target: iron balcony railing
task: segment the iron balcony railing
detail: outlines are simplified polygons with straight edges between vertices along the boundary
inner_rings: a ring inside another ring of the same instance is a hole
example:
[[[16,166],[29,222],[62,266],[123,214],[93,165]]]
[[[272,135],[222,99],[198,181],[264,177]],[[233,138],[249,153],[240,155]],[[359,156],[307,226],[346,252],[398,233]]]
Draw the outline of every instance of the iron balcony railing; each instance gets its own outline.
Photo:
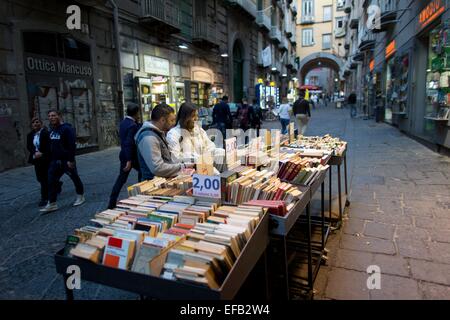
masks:
[[[180,26],[180,12],[173,2],[169,0],[141,0],[142,14],[142,18],[157,20],[168,24],[177,28],[181,27]]]
[[[257,14],[257,9],[256,0],[227,0],[230,4],[239,6],[244,10],[255,18],[256,18]]]
[[[270,31],[271,27],[271,20],[269,16],[267,16],[265,12],[268,10],[261,10],[257,12],[256,22],[259,26],[264,27],[269,31]]]
[[[315,22],[315,17],[313,16],[302,16],[300,20],[301,24],[311,24]]]
[[[271,29],[270,33],[270,37],[271,39],[276,41],[280,43],[281,41],[281,32],[278,28],[277,26],[272,26]]]
[[[210,28],[206,20],[206,18],[202,17],[198,17],[194,20],[193,29],[193,39],[196,40],[205,40],[211,43],[216,44],[217,42],[217,32],[215,28]]]

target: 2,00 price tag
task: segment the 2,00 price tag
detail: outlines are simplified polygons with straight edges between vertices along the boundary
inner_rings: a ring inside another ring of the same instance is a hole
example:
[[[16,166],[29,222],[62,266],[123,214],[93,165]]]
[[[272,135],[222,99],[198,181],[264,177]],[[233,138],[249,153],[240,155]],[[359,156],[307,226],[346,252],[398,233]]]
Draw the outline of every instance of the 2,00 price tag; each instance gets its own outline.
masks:
[[[221,187],[220,176],[208,176],[204,175],[194,174],[193,177],[193,195],[195,196],[213,198],[221,198]]]

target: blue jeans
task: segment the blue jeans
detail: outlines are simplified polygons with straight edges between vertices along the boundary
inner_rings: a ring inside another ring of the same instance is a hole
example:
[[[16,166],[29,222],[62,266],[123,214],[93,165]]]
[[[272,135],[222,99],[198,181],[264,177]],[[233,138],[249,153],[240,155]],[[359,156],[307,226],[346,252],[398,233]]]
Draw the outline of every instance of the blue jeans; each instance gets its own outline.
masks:
[[[282,130],[281,134],[283,134],[283,135],[287,133],[287,126],[289,125],[290,121],[290,119],[286,119],[280,118],[281,126],[282,126]]]
[[[356,117],[357,113],[356,104],[350,104],[350,112],[351,118],[352,118]]]

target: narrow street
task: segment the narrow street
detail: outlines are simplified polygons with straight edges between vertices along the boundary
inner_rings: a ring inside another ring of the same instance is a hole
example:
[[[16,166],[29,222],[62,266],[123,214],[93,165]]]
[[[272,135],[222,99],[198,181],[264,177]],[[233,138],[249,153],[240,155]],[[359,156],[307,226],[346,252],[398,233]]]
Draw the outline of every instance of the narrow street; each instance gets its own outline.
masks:
[[[350,119],[348,109],[329,108],[315,109],[306,135],[322,135],[328,133],[348,141],[350,206],[347,210],[343,228],[331,236],[327,247],[330,251],[328,264],[321,268],[316,284],[316,299],[450,299],[450,158],[435,153],[386,124],[376,123],[372,120]],[[77,158],[81,178],[86,188],[87,203],[76,209],[71,207],[75,194],[72,182],[64,176],[63,191],[58,201],[61,209],[55,213],[40,216],[37,207],[39,191],[32,167],[15,169],[0,174],[0,286],[0,299],[65,299],[62,277],[55,273],[53,254],[62,248],[67,235],[75,228],[86,224],[95,212],[105,209],[118,169],[118,147],[103,151],[84,155]],[[136,295],[84,282],[81,291],[74,294],[77,299],[137,299]],[[381,270],[381,289],[368,291],[366,284],[368,276],[366,270],[369,265],[378,265]],[[137,182],[137,174],[130,175],[129,183]],[[266,127],[278,126],[277,122],[267,123]]]

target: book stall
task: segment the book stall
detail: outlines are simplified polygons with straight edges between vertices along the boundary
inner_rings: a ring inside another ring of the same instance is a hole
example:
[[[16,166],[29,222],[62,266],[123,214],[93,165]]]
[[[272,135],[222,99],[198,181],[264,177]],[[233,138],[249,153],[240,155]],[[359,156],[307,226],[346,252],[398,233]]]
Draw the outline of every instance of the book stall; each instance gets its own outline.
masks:
[[[328,163],[330,165],[329,184],[329,220],[336,223],[336,228],[340,227],[342,223],[342,218],[344,209],[343,204],[344,202],[346,207],[350,205],[348,198],[348,186],[347,163],[347,149],[348,147],[346,142],[328,135],[321,137],[307,137],[299,135],[297,140],[293,143],[285,143],[286,147],[281,148],[282,151],[295,150],[300,151],[302,155],[314,157],[323,157],[325,154],[330,156]],[[338,191],[338,218],[331,217],[332,207],[332,184],[333,172],[332,167],[337,167]],[[345,193],[343,198],[342,189],[341,165],[344,165],[344,187]]]
[[[306,140],[312,146],[313,139],[293,140],[293,135],[281,136],[279,131],[255,138],[238,150],[235,137],[227,141],[225,171],[215,176],[212,168],[199,164],[195,173],[186,171],[174,178],[157,177],[128,187],[128,198],[120,200],[115,209],[94,213],[88,225],[79,227],[67,238],[66,246],[55,255],[56,268],[66,282],[69,276],[67,268],[78,265],[84,280],[132,292],[146,298],[163,299],[232,299],[237,297],[248,279],[259,268],[264,278],[255,282],[266,283],[265,299],[289,299],[293,295],[312,294],[315,277],[326,256],[325,246],[331,229],[331,217],[326,221],[324,203],[326,174],[331,170],[330,162],[334,156],[342,156],[341,144],[334,141],[332,152],[309,154],[295,144]],[[315,222],[312,218],[311,199],[321,187],[321,218]],[[74,299],[73,291],[66,288],[67,299]],[[325,138],[328,147],[333,143],[329,138]],[[280,149],[281,144],[289,147]]]

